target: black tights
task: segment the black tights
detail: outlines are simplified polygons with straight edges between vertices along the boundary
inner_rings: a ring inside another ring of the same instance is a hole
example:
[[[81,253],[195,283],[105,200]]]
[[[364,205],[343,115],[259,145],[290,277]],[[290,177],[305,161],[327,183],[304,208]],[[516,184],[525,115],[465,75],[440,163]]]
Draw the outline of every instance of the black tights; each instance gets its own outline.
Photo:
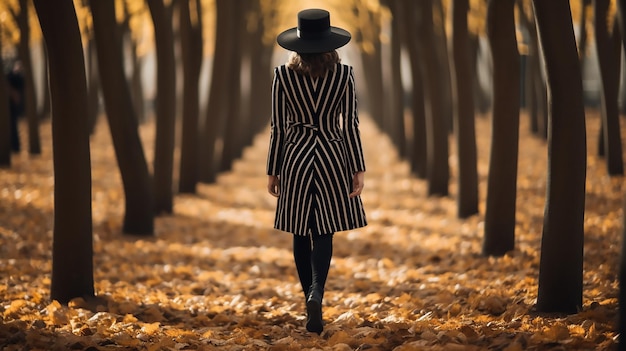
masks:
[[[328,274],[333,250],[333,233],[321,235],[313,234],[305,236],[297,235],[293,235],[293,251],[296,267],[305,297],[307,297],[312,286],[316,286],[319,291],[323,293],[324,288]]]

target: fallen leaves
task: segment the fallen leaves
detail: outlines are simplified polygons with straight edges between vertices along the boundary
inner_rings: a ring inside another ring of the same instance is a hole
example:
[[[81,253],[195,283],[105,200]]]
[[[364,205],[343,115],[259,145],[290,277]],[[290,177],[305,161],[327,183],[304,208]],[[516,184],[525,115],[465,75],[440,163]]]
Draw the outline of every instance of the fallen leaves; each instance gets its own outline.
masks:
[[[12,168],[0,170],[0,347],[4,350],[216,350],[469,350],[611,350],[616,344],[617,281],[623,178],[607,177],[604,161],[596,158],[591,145],[588,171],[585,234],[584,306],[581,312],[570,316],[539,314],[534,311],[545,188],[546,143],[527,134],[524,124],[521,129],[516,237],[516,249],[499,258],[481,257],[483,221],[482,214],[463,220],[456,219],[454,161],[449,197],[427,199],[425,181],[411,177],[408,165],[398,159],[388,139],[380,135],[367,118],[362,120],[362,130],[368,168],[363,199],[370,224],[366,227],[336,235],[332,265],[324,299],[325,330],[319,337],[304,330],[304,297],[296,277],[289,235],[272,230],[275,200],[266,193],[264,172],[267,135],[259,135],[230,171],[220,175],[216,184],[199,184],[197,195],[176,195],[174,215],[157,218],[155,238],[126,237],[120,234],[123,196],[107,128],[101,124],[92,138],[94,246],[94,270],[97,299],[73,299],[66,307],[49,299],[53,203],[49,124],[42,124],[43,156],[33,159],[24,153],[14,156]],[[477,118],[481,202],[485,199],[489,125],[486,118]],[[148,122],[140,128],[149,158],[154,126]],[[590,141],[597,137],[598,115],[588,115]]]

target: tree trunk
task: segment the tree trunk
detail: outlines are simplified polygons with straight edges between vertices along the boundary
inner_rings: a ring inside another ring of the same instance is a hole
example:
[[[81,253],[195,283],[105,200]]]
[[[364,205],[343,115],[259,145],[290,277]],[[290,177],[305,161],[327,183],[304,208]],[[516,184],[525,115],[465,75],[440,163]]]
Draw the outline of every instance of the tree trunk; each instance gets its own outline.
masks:
[[[449,169],[448,159],[449,155],[448,136],[448,130],[444,111],[442,89],[441,65],[446,63],[439,61],[435,44],[433,28],[433,0],[418,1],[420,17],[417,21],[420,27],[417,35],[422,56],[422,71],[429,109],[426,116],[427,156],[427,169],[428,191],[429,196],[439,195],[444,196],[448,195]]]
[[[154,27],[156,45],[157,67],[156,120],[156,128],[154,166],[154,174],[155,214],[165,213],[169,214],[173,212],[173,159],[175,139],[175,126],[176,100],[175,85],[176,81],[173,31],[172,24],[172,7],[166,7],[163,0],[147,0]]]
[[[580,28],[580,32],[578,44],[577,46],[578,50],[578,54],[580,59],[581,66],[584,70],[584,63],[587,56],[587,10],[586,12],[587,7],[591,5],[591,0],[580,0],[580,5],[581,9],[579,22]]]
[[[180,159],[179,192],[184,193],[195,193],[198,179],[198,138],[199,116],[199,80],[203,55],[202,28],[202,19],[201,4],[199,0],[179,1],[179,7],[181,38],[181,49],[183,61],[183,120]]]
[[[50,75],[50,85],[53,111],[52,125],[54,180],[54,220],[51,291],[51,298],[65,304],[75,297],[94,298],[91,187],[91,176],[88,121],[85,117],[87,113],[87,88],[81,39],[73,2],[69,0],[60,1],[34,0],[49,55]]]
[[[229,76],[230,45],[233,44],[230,37],[228,12],[225,6],[228,6],[228,0],[217,0],[215,5],[216,15],[215,45],[207,111],[204,123],[200,152],[200,181],[207,183],[214,182],[217,176],[217,164],[218,154],[216,150],[217,137],[222,135],[222,125],[229,97],[223,86],[227,82],[233,78]]]
[[[586,138],[582,80],[569,4],[568,0],[533,1],[546,67],[548,86],[550,92],[549,115],[551,128],[548,138],[548,173],[544,224],[542,236],[537,309],[544,312],[576,313],[582,306],[584,222],[586,162]]]
[[[514,10],[515,0],[490,0],[488,5],[487,24],[487,31],[493,59],[493,84],[492,133],[487,190],[483,251],[484,255],[500,256],[513,249],[515,245],[515,224],[519,121],[520,99],[520,61],[516,40]]]
[[[388,62],[389,79],[386,81],[385,98],[387,102],[386,107],[387,112],[385,116],[384,123],[389,124],[386,129],[389,134],[391,140],[397,149],[400,157],[406,158],[408,154],[404,121],[404,91],[402,83],[401,56],[401,52],[403,40],[403,35],[402,30],[404,26],[403,21],[403,15],[404,9],[403,2],[394,0],[389,0],[384,2],[392,14],[391,25],[390,58]]]
[[[378,34],[382,29],[381,19],[379,14],[366,11],[355,5],[354,10],[356,18],[365,18],[368,24],[367,28],[363,26],[355,33],[356,41],[360,39],[367,42],[364,50],[360,50],[365,82],[365,86],[367,90],[367,98],[362,104],[369,112],[376,125],[382,130],[384,130],[384,96],[383,81],[381,47],[382,45]]]
[[[415,40],[415,36],[418,32],[419,28],[416,21],[417,3],[413,0],[405,0],[404,20],[406,41],[409,57],[411,69],[411,79],[412,83],[411,102],[412,130],[410,162],[412,172],[419,178],[425,178],[427,174],[426,169],[427,152],[426,139],[426,128],[424,98],[423,79],[420,67],[420,53],[417,40]]]
[[[532,13],[528,14],[522,12],[520,17],[529,34],[528,52],[525,78],[525,89],[527,101],[526,105],[530,120],[530,131],[534,134],[546,139],[547,135],[547,106],[546,102],[547,96],[541,69],[541,59],[535,21]]]
[[[266,41],[265,37],[267,29],[271,27],[273,19],[267,16],[263,16],[258,8],[260,3],[254,0],[252,13],[258,16],[254,30],[249,44],[250,66],[250,92],[249,113],[252,127],[247,141],[251,142],[255,134],[261,131],[268,123],[270,119],[271,109],[271,91],[267,88],[272,79],[272,62],[271,62],[274,45],[273,40],[270,45]]]
[[[441,71],[439,73],[441,81],[441,92],[443,104],[443,116],[448,131],[452,133],[453,123],[453,102],[451,76],[450,61],[448,51],[448,42],[445,27],[446,21],[443,7],[442,0],[433,0],[433,15],[434,33],[436,53],[439,61],[441,62],[440,67]]]
[[[593,0],[594,12],[594,29],[597,53],[602,84],[602,93],[601,97],[602,105],[602,127],[603,133],[601,136],[604,145],[604,152],[606,156],[607,167],[609,175],[624,175],[622,152],[618,103],[619,75],[619,59],[621,51],[619,51],[619,43],[614,36],[619,35],[619,31],[614,30],[611,35],[608,31],[608,11],[611,0]]]
[[[453,0],[452,5],[453,22],[452,39],[452,50],[454,65],[452,72],[455,103],[454,128],[456,139],[458,163],[458,181],[457,214],[459,218],[465,218],[478,213],[478,185],[477,162],[477,153],[474,118],[474,108],[472,90],[472,70],[469,57],[470,53],[467,18],[469,7],[469,0]]]
[[[225,171],[231,168],[233,162],[239,155],[239,151],[242,149],[240,133],[242,122],[240,110],[241,96],[241,48],[239,44],[242,40],[243,33],[242,26],[244,22],[244,13],[238,10],[243,6],[238,0],[229,0],[224,2],[224,6],[228,17],[230,38],[235,38],[235,41],[230,43],[228,55],[228,66],[227,70],[229,78],[222,82],[228,95],[226,102],[226,109],[222,115],[221,119],[225,126],[222,138],[222,154],[220,158],[220,164],[219,171]]]
[[[41,148],[39,128],[39,120],[36,109],[36,98],[34,84],[33,71],[30,44],[30,30],[28,10],[28,0],[19,0],[20,10],[19,14],[14,14],[15,19],[18,24],[20,31],[20,39],[18,47],[19,56],[22,63],[24,82],[24,110],[28,125],[28,130],[29,152],[32,156],[41,154]]]
[[[11,167],[11,125],[9,109],[9,96],[7,86],[8,83],[4,74],[0,75],[0,167]],[[3,44],[1,35],[0,38],[0,52],[2,52]],[[0,67],[4,67],[2,56],[0,54]]]
[[[98,65],[96,44],[93,32],[87,44],[87,59],[88,65],[87,69],[88,79],[88,118],[90,130],[90,133],[93,133],[97,124],[98,117],[100,113],[100,89],[101,91],[98,69]]]
[[[116,24],[114,2],[110,1],[91,0],[90,4],[93,20],[93,26],[98,57],[97,58],[106,113],[123,184],[125,196],[125,213],[123,227],[123,232],[127,234],[144,235],[154,235],[154,226],[152,182],[138,131],[137,117],[135,116],[129,89],[124,72],[121,39],[117,31],[111,32],[111,28],[115,28]]]
[[[51,117],[50,115],[51,111],[50,92],[46,87],[50,86],[49,85],[49,75],[47,61],[48,61],[47,56],[47,51],[45,47],[45,42],[44,44],[42,40],[42,52],[44,57],[43,62],[43,72],[41,78],[43,87],[44,87],[43,91],[42,104],[41,109],[38,113],[38,117],[40,120],[45,119]]]

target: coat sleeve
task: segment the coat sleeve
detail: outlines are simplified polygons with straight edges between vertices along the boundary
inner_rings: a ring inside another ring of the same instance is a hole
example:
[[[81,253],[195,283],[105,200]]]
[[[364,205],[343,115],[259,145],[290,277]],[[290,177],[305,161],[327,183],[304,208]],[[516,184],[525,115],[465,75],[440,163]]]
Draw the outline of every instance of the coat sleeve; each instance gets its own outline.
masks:
[[[267,163],[267,175],[279,175],[281,170],[282,162],[286,115],[285,95],[279,83],[279,70],[277,67],[274,71],[274,76],[272,86],[272,108],[270,124],[270,142]]]
[[[349,67],[347,87],[346,88],[342,104],[343,126],[344,139],[346,143],[350,171],[353,174],[362,171],[366,171],[359,128],[359,124],[355,86],[353,71],[352,67]]]

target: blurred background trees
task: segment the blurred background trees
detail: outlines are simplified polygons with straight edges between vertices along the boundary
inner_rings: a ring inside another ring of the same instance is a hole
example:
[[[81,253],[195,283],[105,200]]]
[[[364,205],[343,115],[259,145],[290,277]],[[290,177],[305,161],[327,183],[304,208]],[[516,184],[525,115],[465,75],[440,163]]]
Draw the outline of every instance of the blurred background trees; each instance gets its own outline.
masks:
[[[546,177],[574,175],[574,180],[558,187],[552,177],[547,195],[544,237],[555,238],[557,244],[568,240],[568,232],[579,239],[582,231],[580,195],[584,195],[584,159],[578,151],[587,144],[583,137],[585,107],[601,109],[603,131],[598,140],[598,151],[606,155],[608,175],[623,175],[619,111],[623,75],[619,75],[622,29],[615,0],[550,0],[551,6],[528,0],[348,0],[306,1],[252,0],[71,0],[80,30],[84,59],[74,63],[78,75],[85,71],[86,91],[75,98],[86,99],[83,117],[92,131],[108,123],[124,189],[125,215],[122,233],[138,235],[154,235],[154,216],[175,212],[173,197],[178,193],[195,193],[197,183],[213,183],[221,172],[227,172],[256,135],[264,131],[270,116],[271,68],[286,61],[288,53],[274,45],[276,34],[295,25],[297,11],[310,7],[329,8],[333,25],[347,28],[353,35],[353,43],[339,50],[344,62],[356,68],[362,118],[371,118],[389,137],[414,174],[428,182],[427,196],[456,196],[459,218],[475,215],[485,207],[485,255],[504,255],[515,246],[516,179],[520,110],[527,113],[532,131],[548,144],[551,172]],[[41,154],[39,131],[41,121],[50,114],[48,89],[58,96],[61,84],[48,82],[52,67],[50,41],[44,49],[40,27],[53,36],[58,27],[40,25],[30,0],[6,0],[0,3],[0,45],[5,74],[20,61],[25,85],[23,98],[25,122],[18,126],[27,130],[28,155]],[[492,127],[488,190],[483,204],[478,190],[473,119],[491,117]],[[6,102],[11,91],[0,88],[0,136],[0,162],[9,167],[11,152],[6,143],[8,120]],[[564,265],[552,264],[544,266],[554,274],[578,279],[583,269],[576,264]],[[142,123],[154,123],[155,143],[145,150],[138,129]],[[549,62],[559,57],[569,63],[575,54],[577,71],[551,70]],[[578,262],[582,254],[582,240],[569,241],[570,262]],[[578,200],[565,212],[554,213],[558,204],[574,196]],[[581,101],[564,109],[556,108],[565,94]],[[540,305],[547,310],[568,310],[580,302],[575,296],[567,306]],[[457,186],[450,192],[451,161],[458,165]],[[556,150],[577,150],[575,158],[559,161]],[[566,19],[549,26],[544,21],[551,16]],[[52,116],[60,123],[75,123],[67,116]],[[577,127],[571,131],[564,119],[570,117]],[[451,153],[449,147],[451,140],[459,147]],[[73,138],[58,141],[66,148]],[[70,112],[52,108],[52,114]],[[66,0],[64,10],[72,12]]]

